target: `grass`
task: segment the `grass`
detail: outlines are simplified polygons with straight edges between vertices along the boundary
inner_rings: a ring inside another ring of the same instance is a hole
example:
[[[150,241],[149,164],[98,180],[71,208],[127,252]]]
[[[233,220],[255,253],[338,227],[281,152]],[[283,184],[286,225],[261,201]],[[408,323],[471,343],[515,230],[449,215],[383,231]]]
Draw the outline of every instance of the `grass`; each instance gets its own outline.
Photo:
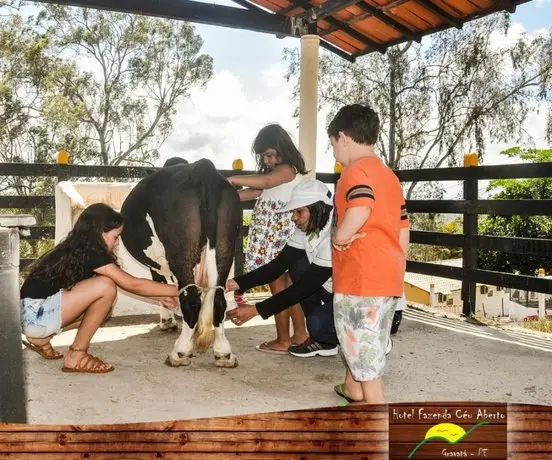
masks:
[[[546,317],[541,319],[529,320],[523,322],[523,327],[530,329],[536,330],[542,332],[552,333],[552,317]]]

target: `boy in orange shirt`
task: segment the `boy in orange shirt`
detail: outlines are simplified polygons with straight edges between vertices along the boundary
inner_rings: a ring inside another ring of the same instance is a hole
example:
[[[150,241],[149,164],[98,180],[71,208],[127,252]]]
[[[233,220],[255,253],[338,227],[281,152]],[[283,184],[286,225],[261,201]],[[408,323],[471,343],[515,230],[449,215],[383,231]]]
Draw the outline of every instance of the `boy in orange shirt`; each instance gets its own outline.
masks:
[[[379,132],[379,119],[377,113],[369,107],[356,104],[343,107],[328,126],[328,132],[335,159],[345,167],[336,186],[335,201],[335,216],[332,257],[334,288],[334,318],[341,351],[348,367],[344,385],[337,385],[335,390],[348,400],[374,404],[384,404],[383,377],[386,361],[386,350],[395,309],[402,296],[404,288],[404,277],[409,239],[409,225],[402,188],[396,176],[375,153],[374,148]]]

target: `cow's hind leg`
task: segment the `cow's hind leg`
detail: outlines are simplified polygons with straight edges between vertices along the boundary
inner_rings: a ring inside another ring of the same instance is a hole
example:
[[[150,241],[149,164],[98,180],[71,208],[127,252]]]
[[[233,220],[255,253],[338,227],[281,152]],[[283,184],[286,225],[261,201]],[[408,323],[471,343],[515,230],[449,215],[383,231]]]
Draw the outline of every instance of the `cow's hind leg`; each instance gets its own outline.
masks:
[[[194,286],[190,286],[185,291],[180,294],[180,301],[183,317],[182,330],[180,335],[175,344],[173,349],[164,363],[171,367],[186,366],[190,365],[194,350],[194,333],[198,320],[198,316],[201,304],[201,297],[198,289]],[[179,285],[182,288],[193,283],[192,269],[186,276],[179,280]]]
[[[231,347],[229,342],[225,335],[224,328],[224,319],[226,308],[226,302],[224,294],[221,290],[217,290],[215,297],[215,318],[214,322],[215,328],[215,335],[213,349],[216,367],[233,368],[238,366],[237,356],[232,353]],[[219,319],[219,312],[222,312],[222,318]]]
[[[160,305],[160,318],[159,327],[161,331],[176,331],[178,328],[173,312],[166,308]],[[166,283],[167,285],[167,281],[164,276],[160,275],[154,270],[150,270],[152,276],[152,280],[159,282]]]
[[[217,210],[217,240],[216,244],[217,282],[217,286],[225,286],[233,261],[235,249],[235,245],[242,243],[236,241],[240,224],[241,214],[239,211],[239,201],[237,197],[232,194],[228,195],[223,194]],[[215,338],[213,348],[216,367],[235,368],[238,364],[238,359],[232,352],[230,344],[225,335],[224,328],[224,323],[227,306],[227,302],[223,289],[217,289],[215,294],[214,307],[214,316]]]

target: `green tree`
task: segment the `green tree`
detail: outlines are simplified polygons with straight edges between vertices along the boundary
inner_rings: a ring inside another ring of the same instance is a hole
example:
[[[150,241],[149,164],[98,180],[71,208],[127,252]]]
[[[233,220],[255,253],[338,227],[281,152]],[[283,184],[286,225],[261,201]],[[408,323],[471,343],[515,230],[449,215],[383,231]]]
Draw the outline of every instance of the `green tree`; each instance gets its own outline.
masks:
[[[484,235],[535,238],[545,238],[552,239],[552,217],[542,216],[486,216],[481,221],[479,227],[479,233]],[[526,275],[534,275],[538,268],[552,269],[552,259],[549,254],[536,256],[489,251],[480,251],[478,256],[480,268],[511,273],[516,272]],[[540,178],[536,179],[506,179],[492,180],[487,190],[493,192],[493,199],[552,199],[552,178]],[[522,149],[517,146],[500,153],[510,158],[515,158],[537,163],[552,161],[552,149],[541,150],[533,149]]]
[[[48,6],[38,15],[38,23],[52,39],[52,52],[59,57],[55,71],[51,72],[48,79],[50,90],[43,108],[43,115],[48,124],[56,128],[56,142],[71,152],[75,162],[94,160],[104,165],[135,164],[152,164],[158,157],[158,149],[172,131],[172,121],[176,111],[176,105],[189,95],[192,88],[204,86],[212,75],[212,57],[200,53],[203,42],[192,25],[182,22],[88,9]]]
[[[462,221],[460,216],[447,220],[438,214],[413,214],[408,217],[410,217],[412,230],[432,232],[437,232],[453,234],[460,234],[463,232]],[[428,262],[432,261],[452,259],[462,257],[462,248],[449,248],[441,246],[433,246],[413,243],[410,244],[408,258],[412,260]]]
[[[376,148],[392,169],[427,168],[459,165],[466,151],[476,151],[483,155],[486,142],[516,140],[524,138],[523,123],[539,101],[549,101],[549,91],[552,80],[552,35],[549,31],[532,38],[522,35],[513,43],[505,38],[510,25],[508,15],[496,14],[467,24],[460,30],[450,29],[426,38],[428,47],[411,43],[390,48],[386,54],[373,53],[350,63],[332,54],[323,53],[320,64],[320,105],[330,109],[330,118],[342,105],[354,103],[368,103],[378,110],[381,123],[381,134]],[[427,183],[408,184],[408,198],[417,190],[417,194],[437,198],[440,191]],[[288,50],[285,57],[289,60],[288,78],[299,79],[299,54]]]

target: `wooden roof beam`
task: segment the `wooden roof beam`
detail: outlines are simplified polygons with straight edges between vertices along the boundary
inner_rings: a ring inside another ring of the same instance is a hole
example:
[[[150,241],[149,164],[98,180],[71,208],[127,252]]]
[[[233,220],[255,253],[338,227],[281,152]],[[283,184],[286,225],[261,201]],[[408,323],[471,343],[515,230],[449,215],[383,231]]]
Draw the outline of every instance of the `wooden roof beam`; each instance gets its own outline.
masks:
[[[320,5],[314,6],[307,10],[298,16],[307,18],[310,22],[314,22],[320,19],[326,18],[339,11],[348,7],[362,2],[364,0],[327,0],[326,2]]]
[[[359,8],[360,7],[371,15],[387,25],[391,27],[402,34],[410,39],[415,41],[419,43],[421,41],[421,37],[410,29],[386,14],[379,8],[373,6],[363,1],[358,4]]]
[[[516,10],[516,5],[513,0],[493,0],[493,2],[499,9],[504,10],[505,10],[510,13],[514,13]]]
[[[259,10],[252,10],[213,4],[190,0],[183,1],[177,0],[159,0],[153,1],[119,0],[115,1],[111,0],[33,0],[48,3],[53,3],[62,5],[92,8],[161,17],[232,28],[243,29],[264,33],[277,34],[284,36],[297,36],[292,23],[292,18]]]
[[[371,48],[372,51],[377,51],[383,54],[385,54],[387,47],[373,40],[354,29],[344,22],[333,17],[330,16],[323,19],[332,26],[340,30],[360,42]],[[293,2],[294,8],[300,7],[307,11],[311,9],[312,7],[308,0],[296,0]],[[324,31],[322,29],[322,34],[318,33],[322,36],[324,35]]]
[[[335,54],[339,55],[339,56],[348,61],[353,62],[355,61],[355,57],[351,54],[347,53],[331,44],[323,40],[320,41],[320,46]],[[231,0],[235,3],[245,7],[246,8],[251,10],[264,11],[262,8],[252,3],[247,0]],[[284,38],[284,35],[276,34],[277,38]]]
[[[384,55],[387,47],[373,40],[359,32],[349,26],[344,22],[339,20],[332,17],[328,17],[324,19],[331,25],[337,28],[343,32],[349,35],[356,40],[370,47],[374,50],[379,52]]]
[[[456,18],[441,8],[436,5],[430,0],[416,0],[419,4],[439,17],[447,23],[452,26],[456,27],[457,29],[461,29],[463,25],[462,21]]]

